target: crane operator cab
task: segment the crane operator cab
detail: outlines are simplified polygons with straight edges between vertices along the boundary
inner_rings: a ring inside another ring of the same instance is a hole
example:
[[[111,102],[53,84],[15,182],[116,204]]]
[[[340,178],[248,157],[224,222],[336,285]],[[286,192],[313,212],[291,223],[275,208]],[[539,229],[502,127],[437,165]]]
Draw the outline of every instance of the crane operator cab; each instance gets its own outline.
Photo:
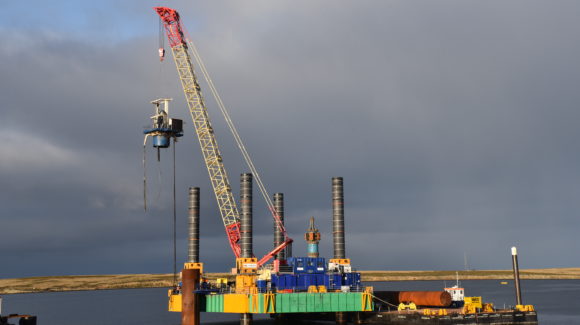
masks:
[[[183,123],[181,119],[170,118],[168,113],[170,98],[160,98],[151,102],[155,107],[154,115],[151,116],[152,122],[151,128],[144,131],[145,137],[145,141],[148,136],[152,136],[153,147],[158,149],[163,148],[169,148],[172,137],[175,141],[177,137],[183,136]]]

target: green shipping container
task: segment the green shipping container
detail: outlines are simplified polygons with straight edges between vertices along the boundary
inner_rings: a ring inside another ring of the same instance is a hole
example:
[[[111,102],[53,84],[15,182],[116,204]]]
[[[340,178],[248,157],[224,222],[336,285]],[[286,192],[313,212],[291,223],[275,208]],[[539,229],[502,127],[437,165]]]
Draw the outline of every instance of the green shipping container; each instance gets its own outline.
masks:
[[[273,294],[265,294],[259,293],[261,294],[255,294],[249,295],[249,309],[250,313],[274,313],[275,311],[274,309],[276,296]]]
[[[212,309],[212,305],[213,301],[212,300],[212,296],[208,295],[203,296],[205,297],[205,309],[202,311],[206,312],[210,312]]]
[[[206,307],[205,312],[223,312],[224,308],[222,307],[224,306],[223,299],[223,295],[206,295],[206,301],[205,305]]]
[[[300,293],[299,300],[299,312],[307,312],[308,310],[308,297],[312,295],[313,294],[305,293]]]
[[[316,312],[343,312],[363,311],[363,293],[332,293],[294,293],[276,294],[276,300],[275,309],[276,313],[293,313]],[[372,303],[369,298],[365,303],[364,310],[372,310]]]
[[[272,298],[267,299],[264,294],[249,295],[249,309],[251,313],[268,313],[272,312],[281,313],[333,312],[341,312],[368,311],[373,309],[372,299],[367,295],[365,300],[363,293],[353,293],[331,292],[329,293],[282,293],[273,295],[275,302],[271,301]],[[224,295],[205,295],[202,304],[202,311],[209,312],[224,312]],[[363,298],[365,305],[363,309]],[[268,300],[268,304],[266,307],[266,300]]]
[[[249,298],[249,309],[251,313],[265,313],[264,306],[264,295],[262,294],[258,294],[256,295],[250,295]]]

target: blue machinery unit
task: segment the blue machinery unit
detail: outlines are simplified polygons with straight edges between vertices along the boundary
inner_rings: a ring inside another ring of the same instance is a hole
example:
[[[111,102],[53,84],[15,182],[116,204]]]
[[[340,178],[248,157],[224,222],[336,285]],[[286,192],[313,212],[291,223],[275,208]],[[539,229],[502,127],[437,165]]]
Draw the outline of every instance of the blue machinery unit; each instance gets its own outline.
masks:
[[[175,138],[183,136],[183,123],[181,119],[170,118],[168,113],[169,107],[169,102],[173,99],[167,98],[161,98],[150,102],[155,105],[155,114],[151,116],[152,122],[152,128],[144,130],[145,137],[144,144],[145,145],[148,136],[152,136],[153,147],[158,149],[158,161],[159,159],[159,148],[167,148],[170,146],[172,137],[175,142]]]
[[[314,217],[311,217],[309,227],[304,237],[307,243],[308,247],[308,257],[313,257],[315,258],[319,256],[319,250],[318,246],[321,239],[321,235],[317,228],[315,227],[314,222]]]
[[[346,273],[342,274],[338,273],[331,273],[327,274],[323,273],[315,274],[289,274],[271,275],[271,289],[278,291],[282,290],[303,291],[307,291],[310,286],[324,286],[329,290],[361,291],[362,287],[360,273],[355,272],[353,273]],[[262,288],[267,288],[267,283],[261,284]]]
[[[171,138],[175,142],[177,138],[183,136],[183,123],[181,119],[169,118],[169,102],[173,99],[167,98],[160,98],[150,102],[155,106],[154,116],[151,116],[152,122],[151,128],[143,131],[145,135],[143,145],[143,186],[144,208],[147,211],[147,188],[146,165],[146,146],[148,137],[152,137],[153,148],[157,148],[157,160],[160,161],[160,149],[169,147],[171,143]],[[174,174],[175,172],[175,161],[174,163]],[[175,150],[174,153],[174,160],[175,158]]]
[[[315,257],[317,258],[307,257],[291,257],[287,259],[287,265],[292,269],[292,273],[296,274],[313,273],[325,273],[327,269],[325,258]]]

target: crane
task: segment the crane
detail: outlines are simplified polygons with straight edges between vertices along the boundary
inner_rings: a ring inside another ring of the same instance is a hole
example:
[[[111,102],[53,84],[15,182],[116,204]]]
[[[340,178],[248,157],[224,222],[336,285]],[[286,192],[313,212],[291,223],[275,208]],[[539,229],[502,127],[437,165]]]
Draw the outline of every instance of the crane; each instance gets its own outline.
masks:
[[[239,243],[240,237],[240,215],[232,193],[229,181],[208,114],[207,110],[191,59],[190,50],[190,43],[185,35],[178,11],[165,7],[155,7],[154,9],[161,19],[172,53],[200,145],[202,153],[225,229],[229,244],[236,258],[240,258],[241,250]],[[284,242],[260,259],[257,264],[261,266],[266,263],[279,252],[293,241],[287,236],[284,226],[269,197],[258,175],[252,162],[226,112],[225,116],[236,141],[254,176],[272,214],[278,228],[284,236]],[[208,80],[212,91],[217,98],[223,114],[225,108],[216,93],[212,83]],[[200,64],[202,70],[208,79],[204,66]],[[195,49],[192,54],[197,58]]]

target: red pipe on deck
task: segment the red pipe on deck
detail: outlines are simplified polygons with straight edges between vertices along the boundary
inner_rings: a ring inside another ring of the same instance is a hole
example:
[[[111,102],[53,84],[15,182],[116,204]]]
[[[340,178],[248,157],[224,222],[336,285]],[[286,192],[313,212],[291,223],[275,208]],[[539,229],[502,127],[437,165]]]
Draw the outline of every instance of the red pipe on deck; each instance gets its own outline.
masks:
[[[412,302],[418,306],[447,307],[451,305],[452,301],[451,295],[445,291],[379,291],[374,293],[376,297],[389,303],[397,305],[401,303],[407,304]]]
[[[452,301],[451,295],[445,291],[403,291],[399,293],[399,301],[408,303],[412,302],[419,306],[447,307],[451,305]]]

